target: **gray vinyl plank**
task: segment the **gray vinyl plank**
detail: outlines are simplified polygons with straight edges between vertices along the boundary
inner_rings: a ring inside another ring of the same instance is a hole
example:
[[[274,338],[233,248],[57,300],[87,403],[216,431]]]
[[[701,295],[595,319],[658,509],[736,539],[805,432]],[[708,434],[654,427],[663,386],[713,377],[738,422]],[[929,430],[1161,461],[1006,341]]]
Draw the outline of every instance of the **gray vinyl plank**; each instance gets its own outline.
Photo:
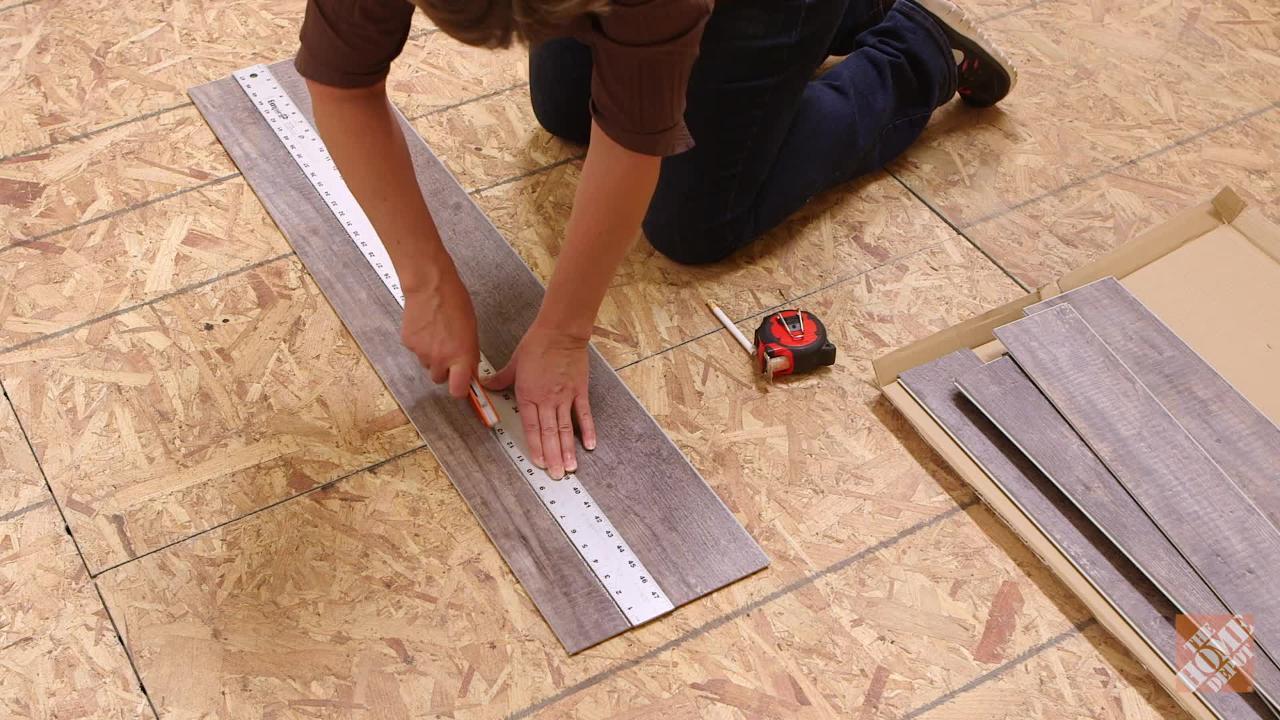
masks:
[[[1115,546],[1150,580],[1182,613],[1228,615],[1227,607],[1194,570],[1180,552],[1011,358],[1002,357],[988,364],[966,370],[956,378],[961,392],[1039,469],[1074,506],[1072,516],[1079,516],[1098,529],[1106,544]],[[1257,659],[1253,680],[1269,698],[1280,698],[1280,668],[1265,654]],[[1171,652],[1175,635],[1171,626],[1163,629]],[[1221,699],[1222,693],[1209,693],[1205,699]]]
[[[1280,529],[1280,427],[1255,407],[1194,350],[1115,279],[1110,276],[1026,308],[1028,314],[1069,303],[1099,337],[1267,517],[1274,526]]]
[[[1280,649],[1280,577],[1274,570],[1280,554],[1280,534],[1069,305],[1059,305],[997,329],[995,333],[1029,377],[1229,609],[1252,617],[1257,644],[1273,658]]]
[[[899,378],[906,389],[1063,553],[1170,665],[1176,667],[1175,605],[987,417],[961,394],[956,381],[984,369],[982,361],[971,351],[965,348],[905,372]],[[1259,696],[1215,693],[1202,696],[1212,709],[1225,719],[1275,718]],[[1223,607],[1200,582],[1210,599]]]
[[[628,622],[468,405],[433,384],[399,339],[400,309],[236,83],[229,77],[190,90],[193,100],[328,299],[423,438],[565,648],[573,653],[628,629]],[[598,449],[580,454],[578,477],[677,607],[767,566],[767,557],[593,347],[589,354],[591,397],[598,428]],[[496,367],[503,364],[536,314],[544,288],[407,122],[401,121],[418,177],[446,246],[474,300],[481,348]],[[304,83],[287,60],[270,68],[309,121],[312,107]]]

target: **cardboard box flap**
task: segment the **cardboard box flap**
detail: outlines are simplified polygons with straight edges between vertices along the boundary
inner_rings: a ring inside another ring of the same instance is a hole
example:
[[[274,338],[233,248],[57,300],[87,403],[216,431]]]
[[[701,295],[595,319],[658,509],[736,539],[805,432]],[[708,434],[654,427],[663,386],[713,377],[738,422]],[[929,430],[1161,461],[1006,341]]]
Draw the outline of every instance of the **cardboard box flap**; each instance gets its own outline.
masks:
[[[882,388],[897,380],[898,375],[905,370],[961,348],[975,348],[995,341],[993,329],[1022,317],[1022,309],[1029,305],[1108,276],[1114,276],[1130,285],[1128,278],[1139,270],[1150,267],[1188,243],[1204,237],[1217,228],[1229,226],[1260,250],[1258,257],[1270,257],[1280,268],[1280,231],[1254,208],[1249,208],[1232,188],[1224,188],[1212,200],[1184,210],[1103,256],[1018,299],[875,359],[873,365],[877,383]],[[1178,330],[1176,320],[1152,307],[1154,311]],[[1139,297],[1148,302],[1141,291],[1131,287]],[[1188,343],[1202,351],[1195,341],[1188,339]],[[1209,243],[1219,242],[1215,236]]]

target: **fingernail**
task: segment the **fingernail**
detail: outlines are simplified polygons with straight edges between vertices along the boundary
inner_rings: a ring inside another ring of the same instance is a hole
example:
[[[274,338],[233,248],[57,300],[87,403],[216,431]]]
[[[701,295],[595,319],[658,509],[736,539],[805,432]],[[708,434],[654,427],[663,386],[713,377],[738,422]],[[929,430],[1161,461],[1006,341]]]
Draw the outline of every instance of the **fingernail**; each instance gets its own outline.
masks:
[[[595,440],[593,439],[585,442],[584,444],[585,448],[589,451],[593,451],[596,446]]]
[[[566,465],[565,470],[567,473],[571,473],[576,472],[577,468],[576,463],[570,463],[572,464]]]

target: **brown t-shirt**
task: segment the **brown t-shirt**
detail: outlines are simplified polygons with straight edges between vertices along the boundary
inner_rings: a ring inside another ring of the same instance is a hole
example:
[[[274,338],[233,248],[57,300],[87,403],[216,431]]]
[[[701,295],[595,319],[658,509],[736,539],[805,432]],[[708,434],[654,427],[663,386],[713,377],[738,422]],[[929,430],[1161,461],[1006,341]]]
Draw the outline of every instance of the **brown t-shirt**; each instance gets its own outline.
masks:
[[[622,146],[639,153],[664,156],[683,152],[694,145],[683,118],[689,76],[713,0],[614,0],[609,12],[599,16],[585,16],[564,29],[564,35],[573,37],[591,47],[593,60],[591,112],[600,128]],[[401,53],[409,32],[414,6],[406,0],[309,0],[300,36],[301,46],[295,62],[298,73],[316,82],[339,87],[369,86],[385,78],[394,59]]]

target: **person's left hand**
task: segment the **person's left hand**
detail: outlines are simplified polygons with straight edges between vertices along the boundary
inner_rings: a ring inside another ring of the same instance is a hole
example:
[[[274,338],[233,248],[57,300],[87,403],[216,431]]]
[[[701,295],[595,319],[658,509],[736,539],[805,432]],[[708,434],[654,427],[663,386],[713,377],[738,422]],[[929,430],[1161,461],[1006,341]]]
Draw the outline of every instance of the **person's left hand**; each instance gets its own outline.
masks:
[[[587,340],[535,324],[524,336],[506,366],[484,382],[485,388],[501,390],[514,385],[517,404],[531,460],[556,480],[577,469],[573,420],[575,415],[581,430],[583,446],[590,451],[596,447],[596,435],[588,398],[588,365]]]

